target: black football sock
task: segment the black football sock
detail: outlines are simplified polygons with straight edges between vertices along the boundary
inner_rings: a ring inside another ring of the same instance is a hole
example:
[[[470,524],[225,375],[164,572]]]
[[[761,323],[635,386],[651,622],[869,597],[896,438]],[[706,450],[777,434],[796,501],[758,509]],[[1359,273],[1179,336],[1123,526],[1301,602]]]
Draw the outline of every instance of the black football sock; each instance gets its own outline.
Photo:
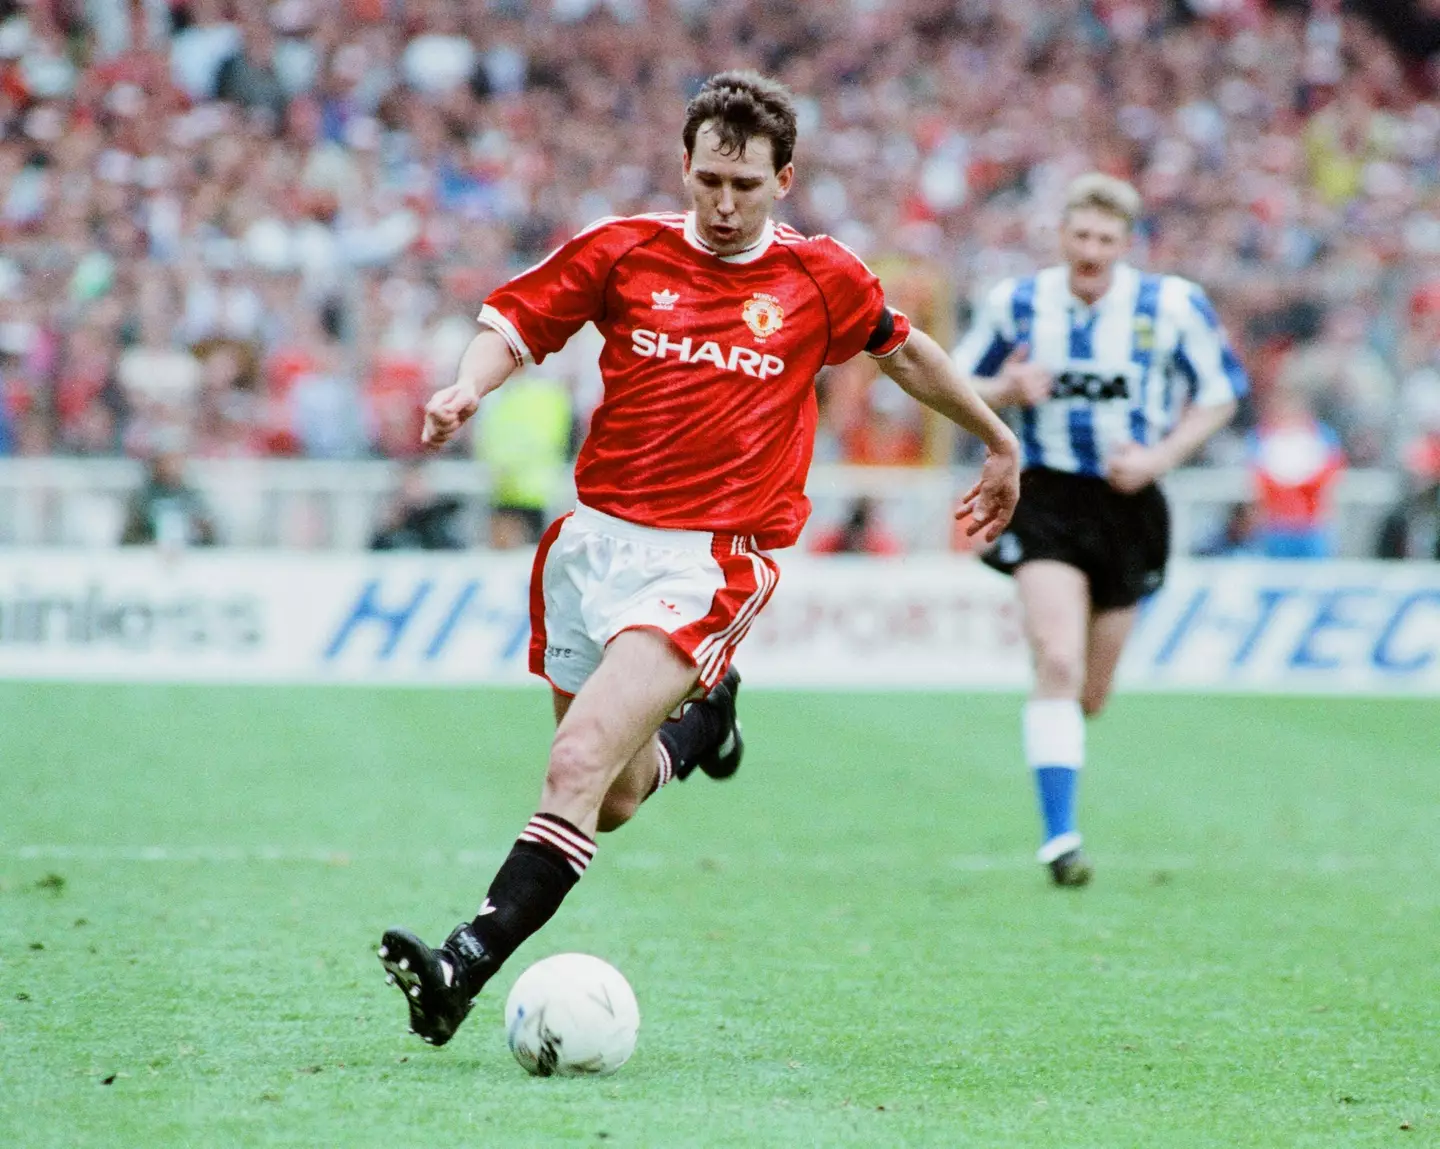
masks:
[[[712,750],[722,742],[728,732],[727,717],[719,708],[702,699],[688,706],[680,719],[665,721],[658,734],[661,742],[670,759],[675,778],[683,780],[693,772],[701,756]]]
[[[469,927],[484,949],[487,979],[523,942],[547,923],[581,876],[595,853],[595,842],[565,819],[549,813],[537,813],[528,823],[490,885],[487,896]]]

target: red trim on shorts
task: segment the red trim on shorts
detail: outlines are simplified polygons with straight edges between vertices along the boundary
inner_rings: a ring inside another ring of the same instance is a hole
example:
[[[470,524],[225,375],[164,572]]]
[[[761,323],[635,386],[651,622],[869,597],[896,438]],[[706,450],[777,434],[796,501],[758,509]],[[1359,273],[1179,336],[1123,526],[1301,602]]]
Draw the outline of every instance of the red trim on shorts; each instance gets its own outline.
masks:
[[[730,664],[736,648],[746,635],[753,621],[772,595],[779,578],[779,567],[769,556],[753,550],[753,540],[747,536],[715,535],[710,553],[722,570],[726,583],[715,592],[709,612],[701,619],[686,625],[669,634],[671,641],[698,668],[700,685],[709,690],[723,677]]]
[[[532,567],[529,599],[531,635],[529,649],[529,668],[531,672],[549,681],[545,668],[545,652],[547,644],[544,611],[543,574],[548,555],[565,522],[570,518],[573,511],[556,520],[546,529],[538,544]]]

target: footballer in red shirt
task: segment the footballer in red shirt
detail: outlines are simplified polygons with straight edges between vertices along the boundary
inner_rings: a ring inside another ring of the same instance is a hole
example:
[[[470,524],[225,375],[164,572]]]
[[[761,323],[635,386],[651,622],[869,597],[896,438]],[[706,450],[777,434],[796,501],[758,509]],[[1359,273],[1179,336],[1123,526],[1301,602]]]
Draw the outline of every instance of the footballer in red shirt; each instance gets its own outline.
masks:
[[[803,493],[816,425],[815,377],[822,367],[845,362],[865,350],[884,358],[904,345],[911,330],[903,314],[887,311],[879,281],[852,252],[828,236],[809,238],[766,218],[755,241],[742,251],[724,255],[707,244],[692,213],[601,220],[489,297],[479,320],[503,335],[517,363],[542,361],[591,320],[606,339],[599,363],[606,388],[575,469],[580,503],[648,527],[753,534],[761,547],[785,547],[796,543],[810,506]]]
[[[770,217],[793,186],[796,119],[792,96],[782,85],[750,72],[725,72],[709,79],[686,108],[681,161],[691,212],[600,220],[489,296],[453,384],[427,404],[423,442],[442,446],[520,364],[541,362],[590,321],[605,338],[600,363],[605,392],[576,465],[577,506],[547,531],[537,551],[531,589],[531,668],[551,682],[557,722],[539,807],[496,875],[476,916],[433,948],[405,928],[386,930],[379,952],[387,977],[405,992],[412,1030],[435,1046],[450,1040],[480,989],[519,945],[548,921],[594,857],[596,832],[618,828],[664,783],[695,771],[726,778],[736,770],[743,746],[735,713],[734,651],[775,588],[780,572],[768,549],[795,544],[810,510],[804,491],[817,421],[814,379],[822,368],[867,352],[908,393],[980,438],[988,450],[980,478],[956,511],[991,542],[1005,529],[1019,497],[1019,443],[937,344],[887,305],[879,281],[856,255],[828,236],[807,238]]]

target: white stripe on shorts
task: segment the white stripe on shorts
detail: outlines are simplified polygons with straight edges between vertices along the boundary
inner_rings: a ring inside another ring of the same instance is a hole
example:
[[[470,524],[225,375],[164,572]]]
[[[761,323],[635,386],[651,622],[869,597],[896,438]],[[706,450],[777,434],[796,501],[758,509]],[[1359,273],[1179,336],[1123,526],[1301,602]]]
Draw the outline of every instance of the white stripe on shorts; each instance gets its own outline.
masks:
[[[772,591],[777,580],[769,565],[758,554],[750,553],[749,557],[756,572],[757,588],[742,605],[735,617],[726,627],[703,640],[695,649],[694,655],[702,680],[723,660],[727,646],[738,644]]]

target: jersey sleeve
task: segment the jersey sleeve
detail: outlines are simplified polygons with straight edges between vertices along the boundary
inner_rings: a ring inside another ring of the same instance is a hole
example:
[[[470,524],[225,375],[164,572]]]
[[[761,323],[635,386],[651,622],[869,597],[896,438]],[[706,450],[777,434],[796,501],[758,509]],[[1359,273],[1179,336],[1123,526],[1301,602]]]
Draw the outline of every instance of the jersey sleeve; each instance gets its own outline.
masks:
[[[864,351],[877,358],[884,358],[897,352],[908,340],[911,328],[908,318],[902,312],[887,308],[881,283],[859,257],[842,244],[828,237],[820,236],[806,244],[801,257],[824,298],[829,324],[826,365],[838,365]]]
[[[604,313],[606,285],[617,259],[655,232],[641,220],[605,219],[589,226],[540,262],[490,293],[477,320],[501,333],[518,363],[539,362],[562,347],[585,323],[600,318]]]
[[[1016,337],[1012,301],[1016,281],[1007,280],[992,288],[975,314],[970,328],[952,352],[952,359],[957,369],[968,375],[993,378],[1016,345]]]
[[[1245,371],[1230,345],[1214,309],[1201,287],[1184,281],[1178,281],[1180,298],[1178,302],[1177,327],[1179,335],[1173,355],[1174,366],[1189,383],[1189,400],[1201,406],[1218,406],[1243,397],[1250,388]]]

